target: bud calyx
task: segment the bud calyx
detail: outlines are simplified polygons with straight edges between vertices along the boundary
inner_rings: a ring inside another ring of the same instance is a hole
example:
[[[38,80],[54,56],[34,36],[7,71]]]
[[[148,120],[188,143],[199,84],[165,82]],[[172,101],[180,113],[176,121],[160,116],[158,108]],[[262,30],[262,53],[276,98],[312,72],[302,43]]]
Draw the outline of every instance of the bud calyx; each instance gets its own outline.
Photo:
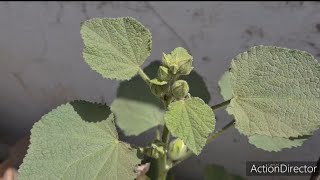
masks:
[[[189,91],[189,87],[187,82],[183,80],[178,80],[175,82],[174,83],[172,87],[172,94],[175,98],[179,100],[180,99],[184,98],[188,93]]]

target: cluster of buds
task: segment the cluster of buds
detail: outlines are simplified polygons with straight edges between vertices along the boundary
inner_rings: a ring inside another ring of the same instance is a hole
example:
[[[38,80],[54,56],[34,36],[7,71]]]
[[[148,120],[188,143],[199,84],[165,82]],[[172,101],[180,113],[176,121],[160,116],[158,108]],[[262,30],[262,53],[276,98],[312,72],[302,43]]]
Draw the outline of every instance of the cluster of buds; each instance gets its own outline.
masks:
[[[175,49],[169,54],[163,54],[162,64],[158,70],[158,74],[157,78],[150,80],[150,86],[151,92],[156,96],[161,98],[165,95],[169,93],[177,100],[183,99],[187,95],[189,91],[189,87],[187,82],[183,80],[177,80],[179,76],[184,75],[189,75],[193,69],[192,65],[193,57],[183,48],[179,47]]]
[[[166,67],[167,67],[170,74],[177,75],[189,75],[193,68],[192,65],[193,58],[184,48],[178,47],[171,52],[171,54],[163,54],[163,59],[162,64]]]

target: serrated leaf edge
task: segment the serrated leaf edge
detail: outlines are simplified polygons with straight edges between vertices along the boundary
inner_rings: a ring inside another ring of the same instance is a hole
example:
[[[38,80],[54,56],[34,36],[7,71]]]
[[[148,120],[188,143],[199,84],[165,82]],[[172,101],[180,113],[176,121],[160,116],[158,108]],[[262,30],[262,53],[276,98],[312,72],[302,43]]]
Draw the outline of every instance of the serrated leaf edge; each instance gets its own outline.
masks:
[[[150,35],[150,39],[148,42],[148,49],[150,49],[150,52],[148,56],[144,61],[144,63],[151,54],[152,46],[152,35],[149,29],[144,26],[141,22],[136,19],[132,17],[126,16],[122,17],[118,17],[104,18],[92,18],[88,20],[84,21],[80,23],[80,33],[83,44],[82,53],[82,58],[84,59],[83,57],[84,55],[84,51],[83,51],[86,47],[86,45],[84,43],[84,39],[82,36],[81,30],[84,25],[92,21],[99,19],[103,20],[104,19],[112,19],[110,20],[119,19],[130,19],[135,21],[140,25],[146,29],[146,30]],[[120,79],[113,77],[107,77],[102,74],[98,72],[96,68],[92,68],[85,60],[83,61],[90,67],[88,68],[92,70],[96,73],[99,74],[102,78],[106,79],[122,81],[128,81],[132,79],[133,77],[137,76],[139,70],[143,63],[139,65],[135,65],[137,69],[137,71],[135,75],[131,77],[127,78],[120,78]]]

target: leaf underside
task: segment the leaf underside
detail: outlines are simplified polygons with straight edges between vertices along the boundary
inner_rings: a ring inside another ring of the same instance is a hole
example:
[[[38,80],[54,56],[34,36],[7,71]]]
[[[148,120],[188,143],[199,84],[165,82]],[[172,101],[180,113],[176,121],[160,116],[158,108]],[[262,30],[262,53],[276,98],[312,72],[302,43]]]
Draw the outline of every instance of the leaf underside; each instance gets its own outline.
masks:
[[[82,24],[80,32],[84,43],[83,57],[86,63],[94,70],[101,74],[105,78],[121,80],[128,80],[135,76],[139,70],[140,67],[150,54],[152,44],[150,31],[139,22],[133,18],[129,17],[123,17],[119,18],[94,18],[86,21]]]
[[[82,180],[94,179],[95,180],[110,179],[133,180],[136,175],[133,168],[141,162],[136,155],[137,151],[133,149],[127,144],[118,140],[118,136],[113,119],[113,114],[111,114],[103,120],[98,122],[88,122],[83,120],[81,113],[85,114],[88,118],[92,112],[97,112],[101,111],[101,105],[95,104],[99,110],[92,111],[94,104],[88,105],[92,107],[88,111],[82,112],[86,109],[80,107],[83,105],[88,107],[85,102],[75,101],[74,102],[65,104],[58,107],[42,117],[40,121],[36,123],[31,131],[31,143],[24,161],[19,170],[19,179],[23,180],[46,179],[50,179],[54,180],[58,179],[65,180],[73,179]]]
[[[160,100],[155,97],[150,91],[149,87],[140,77],[136,76],[128,81],[121,82],[119,87],[117,91],[117,95],[116,99],[112,102],[111,107],[113,113],[115,113],[116,121],[117,125],[121,128],[125,135],[129,136],[138,135],[152,128],[163,124],[163,117],[164,111],[163,106]],[[159,66],[155,61],[148,66],[144,70],[147,74],[153,77],[156,73]]]
[[[168,107],[168,111],[165,113],[164,118],[166,125],[173,136],[178,137],[184,141],[187,146],[191,151],[197,155],[201,152],[202,148],[204,147],[209,134],[214,130],[215,124],[215,118],[214,114],[212,110],[202,99],[195,97],[192,98],[178,101],[171,103]]]
[[[228,100],[232,98],[232,90],[230,76],[230,72],[228,71],[226,71],[221,78],[218,83],[221,95],[222,95],[224,100]]]
[[[246,52],[240,54],[233,59],[231,65],[230,74],[224,75],[219,83],[222,94],[224,98],[228,98],[232,97],[231,101],[227,109],[228,113],[234,115],[236,122],[236,128],[243,134],[249,137],[249,142],[267,151],[278,151],[283,148],[295,147],[301,145],[303,141],[299,139],[293,141],[289,139],[307,135],[312,135],[314,131],[318,129],[320,125],[320,110],[320,66],[316,59],[307,52],[277,47],[267,46],[257,46],[250,49]],[[269,143],[263,144],[259,143],[259,140],[265,140]],[[229,79],[230,83],[226,83]]]
[[[116,117],[116,122],[126,136],[136,136],[150,129],[163,124],[163,119],[164,109],[163,105],[160,100],[153,95],[150,91],[150,88],[146,84],[141,78],[136,76],[128,81],[121,82],[119,87],[117,91],[117,97],[113,102],[111,106],[112,112],[114,112]],[[192,84],[195,86],[190,86],[190,92],[193,96],[200,97],[204,102],[208,103],[210,100],[210,94],[208,91],[203,79],[196,71],[192,71],[188,76],[181,77],[185,80],[190,84]],[[160,61],[154,61],[143,70],[149,77],[156,77],[158,68],[161,64]]]
[[[296,139],[290,140],[292,139],[277,137],[272,137],[261,135],[254,135],[249,137],[249,142],[259,148],[270,152],[273,151],[277,152],[280,151],[285,148],[291,148],[300,146],[307,140],[306,138]]]

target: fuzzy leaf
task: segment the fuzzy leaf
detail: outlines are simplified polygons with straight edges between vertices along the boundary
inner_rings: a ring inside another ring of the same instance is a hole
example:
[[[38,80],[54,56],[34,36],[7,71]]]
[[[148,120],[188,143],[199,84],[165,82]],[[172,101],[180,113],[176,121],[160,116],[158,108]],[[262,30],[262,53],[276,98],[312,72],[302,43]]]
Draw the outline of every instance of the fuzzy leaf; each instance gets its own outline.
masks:
[[[117,125],[122,129],[125,135],[129,136],[134,135],[138,135],[156,126],[163,124],[163,117],[164,111],[163,106],[160,101],[151,93],[149,87],[140,77],[136,76],[130,80],[121,82],[117,92],[117,97],[112,103],[111,108],[113,113],[115,113]],[[159,63],[153,62],[148,67],[143,70],[149,75],[155,76],[159,65]]]
[[[112,110],[116,115],[117,123],[123,131],[125,135],[130,136],[134,135],[136,136],[152,128],[162,124],[163,112],[159,107],[154,105],[139,101],[136,101],[132,99],[118,98],[112,103]]]
[[[214,114],[212,110],[208,105],[204,103],[202,99],[195,97],[192,98],[178,101],[177,101],[170,104],[167,111],[164,116],[165,123],[172,135],[178,137],[183,140],[190,150],[197,155],[201,152],[202,148],[205,146],[208,135],[214,130],[215,122],[215,118]]]
[[[141,65],[142,65],[151,52],[151,33],[139,22],[133,18],[129,17],[122,17],[120,18],[94,18],[86,21],[82,24],[80,33],[81,33],[84,44],[83,56],[86,63],[94,70],[101,74],[105,78],[122,80],[126,80],[130,79],[137,74]]]
[[[260,135],[254,135],[249,137],[249,143],[253,144],[254,145],[258,148],[262,149],[266,151],[272,152],[273,151],[277,152],[285,148],[289,148],[301,146],[304,142],[306,140],[307,140],[306,138],[292,139],[283,138],[279,137],[272,137]]]
[[[96,118],[95,112],[101,112],[101,105],[96,105],[99,110],[89,111],[81,107],[83,105],[87,107],[92,106],[88,109],[93,109],[94,104],[86,105],[86,103],[76,101],[74,102],[65,104],[58,107],[46,115],[42,117],[40,121],[36,123],[31,131],[31,143],[26,156],[19,170],[19,179],[24,180],[42,179],[55,180],[55,179],[68,180],[73,179],[82,180],[95,179],[93,180],[112,179],[120,179],[129,180],[134,179],[136,175],[133,168],[141,162],[136,156],[137,150],[133,149],[127,144],[118,140],[118,136],[113,119],[113,115],[105,105],[106,112],[110,114],[99,122],[93,122],[84,118],[90,119],[90,115]],[[98,117],[103,117],[106,115],[102,115]],[[81,113],[77,112],[81,110]]]
[[[232,84],[232,90],[233,98],[228,106],[227,111],[235,117],[236,123],[236,128],[242,133],[248,136],[255,135],[263,135],[271,137],[281,137],[286,138],[310,135],[320,126],[320,66],[313,56],[306,52],[277,47],[267,46],[256,46],[237,56],[232,60],[230,73]]]
[[[228,71],[226,71],[221,78],[218,83],[221,95],[222,95],[224,100],[228,100],[232,98],[232,90],[230,76],[230,72]]]

